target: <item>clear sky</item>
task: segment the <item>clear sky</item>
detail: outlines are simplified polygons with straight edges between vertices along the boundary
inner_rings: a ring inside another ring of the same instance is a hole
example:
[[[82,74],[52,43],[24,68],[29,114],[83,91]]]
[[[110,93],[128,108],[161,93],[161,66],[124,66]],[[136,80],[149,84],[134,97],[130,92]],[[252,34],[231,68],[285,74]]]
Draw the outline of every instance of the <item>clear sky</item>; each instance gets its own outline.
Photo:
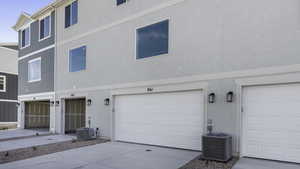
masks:
[[[54,1],[52,0],[0,0],[1,1],[0,8],[0,42],[17,42],[17,33],[11,28],[16,22],[21,13],[24,12],[31,14],[35,13],[36,12],[40,9],[44,7],[48,4]]]

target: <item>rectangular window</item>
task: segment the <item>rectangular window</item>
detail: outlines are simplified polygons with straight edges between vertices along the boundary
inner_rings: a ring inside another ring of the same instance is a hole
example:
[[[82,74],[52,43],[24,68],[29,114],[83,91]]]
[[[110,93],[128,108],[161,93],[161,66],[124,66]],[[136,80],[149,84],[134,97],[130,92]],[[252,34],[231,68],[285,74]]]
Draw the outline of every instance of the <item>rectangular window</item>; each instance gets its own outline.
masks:
[[[69,72],[76,72],[87,69],[86,68],[86,46],[82,46],[84,47],[75,48],[77,49],[70,50],[69,55]]]
[[[21,31],[21,48],[24,48],[30,45],[30,27],[27,28]]]
[[[44,19],[40,20],[40,40],[46,39],[46,38],[50,37],[51,29],[51,23],[50,23],[51,21],[50,16],[45,17]]]
[[[166,20],[161,22],[137,29],[136,34],[136,58],[139,59],[146,58],[163,54],[167,54],[169,49],[169,20]]]
[[[37,59],[30,60],[28,63],[28,80],[29,82],[33,82],[40,81],[41,79],[41,58],[35,58]]]
[[[0,76],[0,92],[6,92],[6,76]]]
[[[120,5],[126,2],[126,0],[117,0],[117,5]]]
[[[65,28],[67,28],[71,26],[72,25],[76,24],[78,21],[78,2],[77,0],[75,1],[69,5],[65,7]]]

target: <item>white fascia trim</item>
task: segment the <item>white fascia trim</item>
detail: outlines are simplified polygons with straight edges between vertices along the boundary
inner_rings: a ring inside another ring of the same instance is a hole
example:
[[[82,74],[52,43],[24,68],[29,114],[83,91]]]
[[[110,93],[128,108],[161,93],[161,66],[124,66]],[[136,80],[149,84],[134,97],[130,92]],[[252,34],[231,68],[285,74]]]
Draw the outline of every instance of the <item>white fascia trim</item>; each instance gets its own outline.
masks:
[[[42,52],[55,47],[55,44],[51,45],[47,47],[41,49],[28,54],[23,56],[19,58],[18,57],[18,61],[22,60],[31,56]]]
[[[139,18],[148,14],[153,13],[155,12],[171,6],[176,5],[182,2],[187,1],[185,0],[174,0],[164,3],[161,4],[157,6],[143,11],[133,15],[117,21],[110,24],[105,25],[92,30],[88,31],[87,32],[69,39],[59,42],[58,41],[58,45],[62,45],[70,42],[75,41],[84,37],[88,36],[92,34],[106,30],[118,25],[128,22],[135,19]]]
[[[18,100],[14,100],[4,99],[0,99],[0,102],[13,102],[18,103]]]
[[[20,101],[27,100],[34,100],[33,98],[37,98],[36,100],[40,100],[46,98],[50,98],[48,99],[53,98],[54,98],[55,92],[47,92],[43,93],[39,93],[24,95],[19,95],[18,98]]]
[[[87,88],[76,89],[62,90],[56,92],[59,94],[63,93],[78,92],[82,92],[100,90],[109,90],[126,88],[135,87],[144,87],[142,86],[150,87],[148,86],[166,85],[184,83],[213,80],[219,79],[242,78],[260,76],[272,75],[289,73],[293,73],[300,72],[300,64],[295,64],[295,65],[271,67],[254,69],[245,70],[220,73],[211,74],[199,75],[176,78],[163,79],[150,81],[144,81],[128,83],[98,86]]]

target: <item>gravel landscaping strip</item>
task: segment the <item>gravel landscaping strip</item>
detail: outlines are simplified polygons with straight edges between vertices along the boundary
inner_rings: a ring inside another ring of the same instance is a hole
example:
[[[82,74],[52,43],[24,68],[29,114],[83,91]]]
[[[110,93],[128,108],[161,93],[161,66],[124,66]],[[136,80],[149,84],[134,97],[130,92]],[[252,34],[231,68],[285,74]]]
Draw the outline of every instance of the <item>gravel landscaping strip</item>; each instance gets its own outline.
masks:
[[[228,163],[214,161],[200,160],[200,156],[198,156],[198,157],[194,159],[179,169],[231,169],[238,160],[238,158],[234,158],[227,162]]]
[[[79,141],[75,140],[56,143],[45,145],[31,147],[1,152],[0,153],[0,164],[2,164],[15,161],[22,160],[30,158],[54,153],[72,149],[88,146],[107,142],[110,140],[102,139],[96,139],[98,140],[83,141]]]

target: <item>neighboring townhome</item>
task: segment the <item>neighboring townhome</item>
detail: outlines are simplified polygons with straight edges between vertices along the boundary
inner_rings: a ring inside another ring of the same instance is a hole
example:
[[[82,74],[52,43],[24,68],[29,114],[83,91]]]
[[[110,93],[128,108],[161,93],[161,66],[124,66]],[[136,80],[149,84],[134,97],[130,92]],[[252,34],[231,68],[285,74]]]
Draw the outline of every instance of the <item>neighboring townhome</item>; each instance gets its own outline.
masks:
[[[18,93],[18,69],[17,62],[18,52],[18,48],[17,43],[0,43],[0,60],[1,58],[0,65],[0,126],[3,125],[15,125],[17,122],[17,111],[18,101],[17,97]]]
[[[42,19],[41,11],[32,16],[23,15],[19,20],[16,28],[20,33],[20,45],[29,46],[21,49],[19,61],[20,71],[20,84],[25,86],[21,88],[22,110],[29,116],[30,106],[46,105],[41,100],[53,103],[50,120],[55,132],[64,134],[82,127],[98,128],[102,136],[113,140],[170,147],[195,150],[201,150],[201,136],[207,132],[207,126],[212,125],[215,132],[223,132],[233,136],[233,148],[235,155],[300,163],[300,151],[299,147],[300,137],[300,56],[300,25],[299,18],[300,6],[296,0],[251,0],[247,1],[235,0],[226,1],[198,0],[58,0],[41,10],[46,11],[55,8],[56,15],[55,62],[55,70],[44,70],[53,62],[43,65],[43,60],[50,58],[46,51],[54,51],[53,47],[38,45],[38,18]],[[39,56],[42,61],[41,81],[31,82],[27,78],[28,65],[37,62]],[[44,77],[49,74],[53,78],[54,71],[55,98],[45,94],[53,92],[53,79]],[[52,29],[54,19],[51,17]]]
[[[19,114],[19,127],[29,129],[48,129],[54,131],[53,124],[50,120],[50,114],[54,115],[54,111],[50,106],[50,101],[54,99],[54,74],[55,32],[55,10],[50,6],[41,10],[34,15],[30,15],[25,13],[22,13],[13,29],[17,31],[19,35],[19,56],[18,60],[19,74],[19,99],[20,103]]]

